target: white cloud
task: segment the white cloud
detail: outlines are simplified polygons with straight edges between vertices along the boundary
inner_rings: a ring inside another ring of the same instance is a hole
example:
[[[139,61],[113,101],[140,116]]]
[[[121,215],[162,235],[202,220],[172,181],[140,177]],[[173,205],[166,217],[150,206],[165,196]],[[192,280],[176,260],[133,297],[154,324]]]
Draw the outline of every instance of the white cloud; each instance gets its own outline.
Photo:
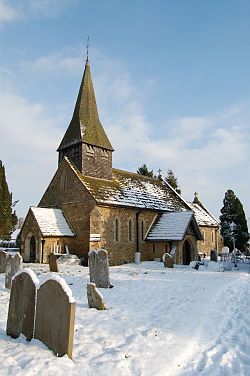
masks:
[[[2,0],[0,0],[0,25],[1,25],[5,22],[9,22],[14,20],[20,17],[20,15],[16,9],[12,6],[6,3],[6,1]]]

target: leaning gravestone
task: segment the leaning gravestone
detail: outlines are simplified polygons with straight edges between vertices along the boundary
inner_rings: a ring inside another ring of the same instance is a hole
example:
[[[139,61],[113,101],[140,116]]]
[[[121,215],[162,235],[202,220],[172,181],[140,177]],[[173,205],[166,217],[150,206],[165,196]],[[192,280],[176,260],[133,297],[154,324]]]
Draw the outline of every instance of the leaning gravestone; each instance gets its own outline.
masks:
[[[33,338],[34,326],[34,321],[36,298],[36,289],[39,281],[32,270],[26,268],[16,274],[12,282],[9,305],[6,334],[14,338],[18,338],[20,334],[24,334],[29,342]]]
[[[210,253],[210,261],[212,261],[217,262],[218,260],[218,254],[217,250],[211,250]]]
[[[48,257],[49,257],[49,263],[50,271],[53,272],[59,272],[57,257],[55,254],[51,253],[50,253]]]
[[[173,260],[170,254],[169,253],[165,253],[164,256],[163,260],[164,264],[164,267],[168,268],[172,268],[174,267]]]
[[[90,308],[95,308],[98,310],[103,310],[105,309],[103,297],[99,290],[97,289],[95,284],[93,283],[89,283],[91,284],[87,284],[87,292],[88,304]]]
[[[97,252],[93,250],[89,252],[89,264],[90,278],[90,282],[95,283],[97,287],[102,288],[110,288],[109,268],[108,253],[103,249]]]
[[[64,280],[58,276],[56,278],[50,279],[43,283],[37,291],[37,303],[36,308],[35,331],[34,338],[41,340],[45,344],[58,356],[64,356],[66,353],[71,360],[72,358],[75,312],[75,302],[70,289]]]
[[[15,256],[13,256],[10,254],[8,255],[6,259],[5,276],[5,287],[11,290],[12,278],[22,267],[22,258],[18,252]]]
[[[4,251],[0,251],[0,273],[4,273],[5,271],[6,261],[7,253]]]

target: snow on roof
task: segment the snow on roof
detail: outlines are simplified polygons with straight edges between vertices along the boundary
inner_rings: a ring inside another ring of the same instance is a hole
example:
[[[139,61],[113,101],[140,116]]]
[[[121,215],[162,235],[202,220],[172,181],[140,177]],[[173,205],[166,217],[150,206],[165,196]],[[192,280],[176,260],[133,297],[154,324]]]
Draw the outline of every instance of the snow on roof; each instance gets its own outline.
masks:
[[[193,203],[189,202],[189,205],[193,211],[198,224],[201,226],[219,226],[219,223],[213,215],[206,209],[202,207],[197,203]]]
[[[107,180],[82,175],[67,158],[69,164],[84,185],[99,204],[106,204],[157,210],[169,211],[176,210],[185,210],[190,209],[187,203],[171,189],[157,178],[152,178],[124,171],[113,169],[113,180]]]
[[[161,216],[149,232],[147,236],[146,240],[157,241],[163,240],[166,241],[177,240],[182,240],[186,233],[190,221],[193,221],[194,225],[194,229],[198,238],[198,240],[202,239],[198,226],[196,222],[192,211],[181,211],[177,212],[163,213]]]
[[[74,235],[63,214],[61,209],[33,207],[32,207],[31,206],[31,210],[34,215],[41,232],[42,232],[43,236],[74,236]]]

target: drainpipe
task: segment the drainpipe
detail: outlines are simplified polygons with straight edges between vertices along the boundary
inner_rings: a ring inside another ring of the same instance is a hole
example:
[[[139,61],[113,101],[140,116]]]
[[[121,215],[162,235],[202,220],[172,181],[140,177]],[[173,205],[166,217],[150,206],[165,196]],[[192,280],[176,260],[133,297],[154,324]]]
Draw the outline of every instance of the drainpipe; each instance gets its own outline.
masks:
[[[43,264],[43,259],[44,249],[45,239],[43,239],[41,240],[42,246],[42,260],[41,260]]]
[[[140,211],[136,213],[136,252],[139,252],[139,216],[141,212],[141,209]]]

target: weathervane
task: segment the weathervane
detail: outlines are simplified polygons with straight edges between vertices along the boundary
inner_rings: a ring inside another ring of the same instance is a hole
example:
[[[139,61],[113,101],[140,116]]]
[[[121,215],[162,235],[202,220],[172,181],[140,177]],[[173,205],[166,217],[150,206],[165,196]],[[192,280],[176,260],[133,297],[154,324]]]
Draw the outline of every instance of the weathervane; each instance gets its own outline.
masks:
[[[88,57],[89,47],[89,37],[88,35],[87,42],[87,46],[86,44],[87,52],[87,60],[85,61],[88,61]]]

